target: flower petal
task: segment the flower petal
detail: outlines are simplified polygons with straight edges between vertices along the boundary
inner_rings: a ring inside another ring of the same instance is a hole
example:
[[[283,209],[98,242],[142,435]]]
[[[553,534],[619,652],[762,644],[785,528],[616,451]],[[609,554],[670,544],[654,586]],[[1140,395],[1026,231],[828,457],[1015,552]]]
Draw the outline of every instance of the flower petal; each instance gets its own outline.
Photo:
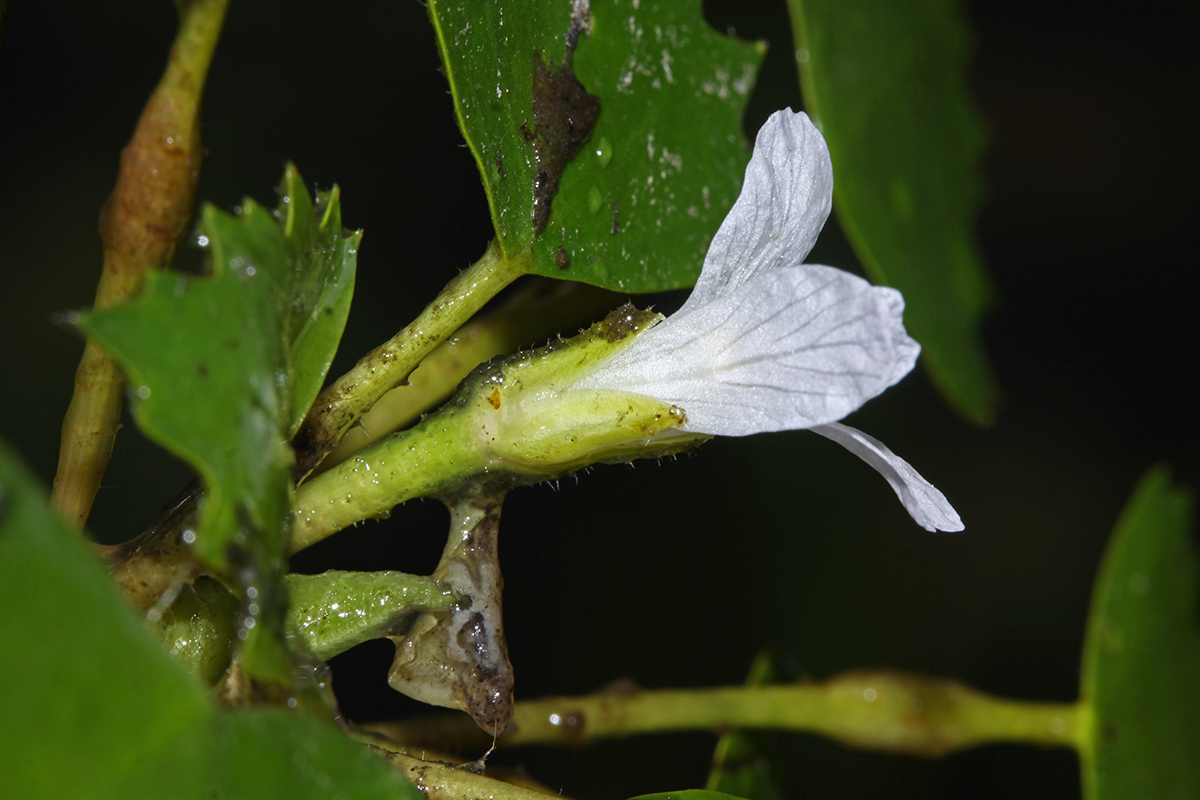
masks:
[[[729,291],[770,269],[801,264],[812,248],[830,212],[833,183],[831,162],[825,141],[806,115],[786,109],[772,114],[759,131],[740,195],[712,241],[699,279],[685,307],[703,304],[714,296]]]
[[[896,290],[872,286],[861,278],[827,266],[803,265],[771,270],[696,307],[686,307],[655,327],[640,334],[629,346],[577,383],[576,388],[615,389],[643,394],[683,408],[687,419],[680,429],[702,434],[729,435],[806,428],[839,420],[910,372],[921,348],[905,332],[902,322],[903,300]]]
[[[876,470],[887,480],[906,509],[917,523],[929,531],[941,530],[951,532],[963,530],[964,526],[959,516],[940,491],[926,480],[905,461],[897,456],[878,440],[856,429],[841,424],[833,423],[812,428],[813,431],[840,444],[862,459]]]

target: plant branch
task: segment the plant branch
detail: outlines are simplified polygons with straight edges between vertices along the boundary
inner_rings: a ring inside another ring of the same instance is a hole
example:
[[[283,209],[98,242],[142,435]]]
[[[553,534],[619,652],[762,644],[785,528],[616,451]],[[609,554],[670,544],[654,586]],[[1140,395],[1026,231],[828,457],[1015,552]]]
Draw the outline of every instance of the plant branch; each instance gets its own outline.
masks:
[[[470,768],[475,765],[459,766],[443,762],[426,761],[392,749],[373,738],[366,740],[378,749],[386,760],[390,761],[428,800],[462,800],[466,798],[488,798],[492,800],[545,800],[549,798],[563,800],[561,793],[552,793],[546,790],[502,781],[479,774]]]
[[[509,353],[559,332],[571,325],[581,323],[619,304],[617,294],[582,283],[536,278],[500,308],[468,323],[426,357],[413,372],[405,385],[392,389],[361,417],[359,425],[350,429],[316,471],[320,472],[344,461],[373,442],[412,423],[424,412],[449,396],[460,381],[476,366],[495,356]]]
[[[420,362],[454,331],[463,325],[493,297],[526,270],[527,255],[504,254],[498,240],[494,240],[481,259],[450,281],[416,319],[393,337],[364,356],[353,368],[320,394],[301,426],[293,442],[297,460],[295,474],[298,480],[310,473],[338,443],[342,437],[380,398],[407,379]]]
[[[1078,746],[1081,726],[1078,705],[1016,701],[989,696],[956,682],[891,671],[862,671],[842,674],[822,683],[771,686],[599,693],[577,698],[558,697],[518,703],[511,723],[496,745],[574,745],[606,738],[684,730],[772,729],[823,735],[852,747],[934,758],[986,743],[1011,742],[1048,746]],[[377,724],[368,727],[407,747],[427,746],[445,750],[485,746],[489,743],[468,717],[442,715],[423,719]]]
[[[104,249],[104,264],[94,304],[96,308],[109,308],[131,298],[141,289],[147,271],[167,267],[191,219],[203,150],[200,139],[199,114],[205,80],[225,15],[229,0],[195,0],[180,4],[180,27],[173,44],[165,73],[148,101],[130,143],[123,149],[117,184],[100,212],[99,229]],[[51,499],[63,517],[80,530],[84,528],[114,445],[123,403],[124,380],[115,362],[89,339],[75,377],[75,390],[64,421],[59,462]]]

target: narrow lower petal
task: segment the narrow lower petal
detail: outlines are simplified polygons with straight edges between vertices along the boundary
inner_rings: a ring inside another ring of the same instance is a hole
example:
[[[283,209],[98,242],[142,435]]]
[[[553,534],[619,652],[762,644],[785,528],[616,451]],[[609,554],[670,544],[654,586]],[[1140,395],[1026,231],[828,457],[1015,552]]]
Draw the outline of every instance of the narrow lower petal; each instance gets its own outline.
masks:
[[[713,435],[746,435],[759,432],[807,428],[839,420],[910,372],[921,348],[903,330],[903,299],[893,289],[874,287],[858,277],[831,267],[804,265],[769,271],[697,307],[686,307],[655,327],[640,334],[632,344],[576,384],[577,388],[614,389],[646,395],[685,409],[684,431]]]
[[[878,440],[856,429],[835,423],[812,428],[813,432],[817,433],[838,443],[859,457],[876,470],[886,479],[906,509],[917,523],[927,530],[953,532],[963,530],[964,526],[958,514],[939,490],[927,481],[905,461],[897,456]]]
[[[831,160],[824,140],[806,115],[786,109],[773,114],[759,131],[740,195],[715,236],[706,257],[701,275],[685,308],[705,303],[715,296],[733,289],[771,269],[801,264],[812,248],[830,212],[833,184]]]

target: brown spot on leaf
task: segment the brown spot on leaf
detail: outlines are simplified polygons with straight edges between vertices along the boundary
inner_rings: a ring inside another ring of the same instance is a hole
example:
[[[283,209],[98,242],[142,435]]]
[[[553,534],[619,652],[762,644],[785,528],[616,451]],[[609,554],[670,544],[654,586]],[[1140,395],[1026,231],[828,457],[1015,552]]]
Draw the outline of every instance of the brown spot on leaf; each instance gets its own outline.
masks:
[[[563,168],[572,160],[589,136],[600,112],[601,100],[586,90],[576,77],[570,65],[571,53],[569,48],[567,62],[554,69],[547,67],[540,54],[536,54],[533,94],[534,133],[531,140],[534,146],[537,171],[533,189],[534,201],[532,216],[535,234],[540,234],[548,224],[553,197],[557,193]],[[529,140],[528,130],[523,124],[521,133]]]
[[[498,389],[493,389],[492,393],[487,398],[490,405],[497,410],[500,408],[501,404],[500,394]]]
[[[555,258],[555,265],[560,269],[567,269],[570,265],[570,256],[563,245],[560,245],[557,250]]]

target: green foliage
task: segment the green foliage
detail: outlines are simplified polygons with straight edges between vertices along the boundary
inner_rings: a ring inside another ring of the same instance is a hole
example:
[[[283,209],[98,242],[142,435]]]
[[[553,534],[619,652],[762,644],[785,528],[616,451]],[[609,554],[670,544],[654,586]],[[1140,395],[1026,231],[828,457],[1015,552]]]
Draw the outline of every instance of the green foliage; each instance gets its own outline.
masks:
[[[723,792],[751,800],[775,800],[784,796],[773,764],[778,760],[766,754],[773,751],[773,738],[770,733],[735,730],[722,735],[715,749],[712,768],[706,788],[715,792]],[[781,681],[773,653],[764,651],[756,657],[746,681],[746,686],[762,686]]]
[[[1081,750],[1085,795],[1093,800],[1132,800],[1136,798],[1178,798],[1194,796],[1200,785],[1200,692],[1195,691],[1200,669],[1200,627],[1197,620],[1200,567],[1193,544],[1194,510],[1191,493],[1172,484],[1165,468],[1155,468],[1143,477],[1116,527],[1094,590],[1083,661],[1082,702],[1091,708]]]
[[[755,79],[762,48],[715,34],[702,19],[700,2],[648,3],[639,8],[597,2],[587,18],[572,19],[570,3],[548,0],[487,4],[433,0],[428,4],[463,134],[478,162],[497,233],[507,254],[529,253],[531,272],[637,293],[687,286],[695,281],[709,242],[736,196],[748,154],[739,119]],[[599,116],[585,91],[599,100]]]
[[[150,274],[143,294],[131,303],[81,316],[80,326],[112,354],[130,379],[133,414],[146,434],[192,465],[203,479],[205,492],[195,533],[195,551],[239,586],[249,617],[244,666],[252,672],[286,684],[289,679],[283,644],[283,620],[287,605],[281,589],[291,507],[291,452],[286,442],[317,393],[342,333],[352,290],[358,234],[343,235],[337,191],[322,194],[315,208],[295,168],[286,168],[278,210],[272,212],[247,199],[236,217],[206,206],[200,228],[210,254],[210,275],[198,279],[178,274]]]
[[[0,445],[0,608],[0,671],[10,687],[0,695],[0,715],[9,730],[3,753],[5,796],[28,798],[84,798],[171,797],[180,800],[249,797],[328,798],[335,787],[347,797],[419,800],[421,795],[391,772],[379,759],[348,739],[330,723],[284,710],[221,711],[209,701],[200,682],[171,660],[136,617],[80,537],[51,512],[42,493],[6,449]]]
[[[40,491],[6,448],[0,445],[0,609],[0,669],[8,688],[0,694],[0,716],[9,732],[5,746],[5,791],[15,797],[75,797],[107,795],[163,748],[163,743],[204,722],[210,712],[201,684],[173,663],[157,642],[142,629],[111,581],[77,535],[50,511]]]
[[[797,45],[806,109],[818,120],[832,156],[837,216],[873,280],[900,289],[906,301],[905,325],[923,347],[922,360],[947,400],[963,415],[981,424],[992,421],[999,395],[978,331],[990,291],[973,230],[981,195],[978,168],[984,140],[982,124],[971,102],[966,82],[967,28],[954,0],[923,0],[900,3],[847,4],[833,0],[788,0]]]

